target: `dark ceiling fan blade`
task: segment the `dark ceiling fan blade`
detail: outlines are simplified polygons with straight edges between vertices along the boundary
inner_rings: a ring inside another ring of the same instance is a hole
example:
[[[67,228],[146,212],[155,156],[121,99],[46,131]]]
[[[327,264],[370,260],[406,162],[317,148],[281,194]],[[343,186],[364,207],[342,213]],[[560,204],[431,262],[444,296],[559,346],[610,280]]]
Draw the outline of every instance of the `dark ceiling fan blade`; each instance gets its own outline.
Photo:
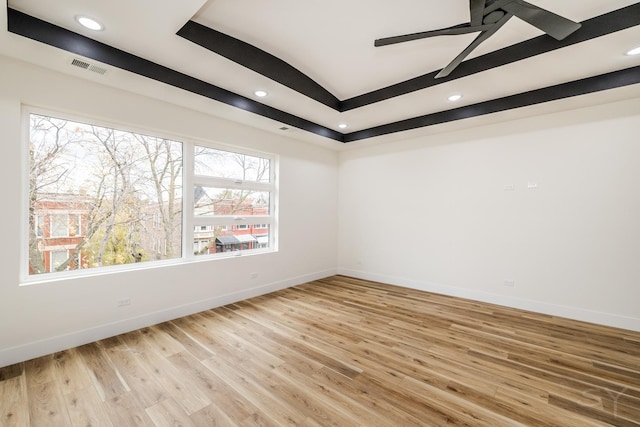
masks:
[[[580,28],[581,24],[570,20],[554,13],[521,0],[516,0],[502,6],[502,9],[516,16],[526,22],[538,28],[557,40],[562,40]]]
[[[497,22],[491,26],[489,30],[484,31],[466,48],[444,68],[434,77],[436,78],[440,78],[448,76],[467,56],[483,42],[490,37],[514,15],[508,13]]]
[[[379,47],[394,44],[436,36],[447,35],[454,35],[465,34],[489,30],[494,24],[489,25],[471,26],[466,24],[459,25],[442,29],[422,32],[403,35],[377,39],[374,42],[374,46]]]
[[[508,3],[515,1],[516,0],[494,0],[494,1],[487,4],[484,13],[485,16],[494,11],[498,9],[502,8],[502,6]]]
[[[470,0],[470,26],[478,26],[482,25],[482,21],[484,16],[484,11],[486,0]]]

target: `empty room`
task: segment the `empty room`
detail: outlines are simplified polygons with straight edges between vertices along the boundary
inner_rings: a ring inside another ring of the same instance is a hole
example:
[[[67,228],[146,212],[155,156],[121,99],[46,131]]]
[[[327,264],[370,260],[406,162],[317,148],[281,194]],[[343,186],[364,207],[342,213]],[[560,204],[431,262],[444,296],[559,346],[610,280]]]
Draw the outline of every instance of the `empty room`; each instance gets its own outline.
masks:
[[[0,426],[559,426],[640,426],[640,3],[627,0],[454,0],[342,1],[122,0],[7,0],[0,8],[0,124],[4,175],[0,292]]]

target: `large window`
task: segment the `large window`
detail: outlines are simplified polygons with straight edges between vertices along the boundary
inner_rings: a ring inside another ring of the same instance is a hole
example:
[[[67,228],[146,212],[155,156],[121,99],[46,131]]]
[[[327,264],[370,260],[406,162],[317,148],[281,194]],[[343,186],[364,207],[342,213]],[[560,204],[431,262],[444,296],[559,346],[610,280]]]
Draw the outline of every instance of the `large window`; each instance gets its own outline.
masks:
[[[29,113],[29,164],[27,262],[29,276],[44,274],[75,274],[70,271],[165,260],[185,260],[216,256],[228,252],[238,255],[248,251],[263,252],[275,249],[275,175],[273,157],[197,145],[189,141],[179,141],[39,114]]]

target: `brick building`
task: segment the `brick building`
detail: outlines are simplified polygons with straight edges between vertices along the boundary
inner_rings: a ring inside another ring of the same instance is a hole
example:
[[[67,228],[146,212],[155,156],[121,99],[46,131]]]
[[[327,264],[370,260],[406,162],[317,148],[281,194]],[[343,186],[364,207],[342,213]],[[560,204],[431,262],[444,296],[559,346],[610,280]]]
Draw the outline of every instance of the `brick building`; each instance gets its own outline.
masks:
[[[31,245],[36,246],[30,249],[30,273],[52,272],[64,265],[63,269],[76,269],[85,267],[87,263],[87,257],[83,254],[80,245],[83,241],[87,231],[88,215],[92,202],[84,196],[71,194],[46,194],[40,196],[38,200],[34,205],[33,219],[34,227]],[[33,259],[39,255],[40,259]]]
[[[231,224],[222,226],[196,225],[194,229],[194,243],[193,247],[194,253],[212,253],[229,252],[267,247],[268,243],[269,228],[267,224],[245,224]],[[208,195],[204,189],[198,187],[195,192],[196,215],[228,216],[241,217],[248,219],[254,216],[269,215],[269,202],[259,194],[253,197],[238,197],[238,194],[230,193],[227,197],[213,198]]]
[[[40,196],[34,205],[33,218],[33,227],[29,252],[29,266],[30,274],[54,272],[58,269],[67,270],[89,268],[90,258],[85,242],[89,220],[89,214],[93,204],[91,199],[83,195],[65,194],[46,194]],[[248,221],[220,226],[198,225],[194,227],[193,253],[208,254],[254,249],[268,246],[269,236],[269,226],[257,220],[255,224]],[[157,205],[150,205],[145,211],[140,231],[132,249],[132,256],[137,262],[141,259],[158,259],[173,258],[181,255],[181,200],[176,200],[174,211],[174,230],[169,237],[159,214]],[[196,211],[197,215],[229,216],[249,218],[269,214],[269,203],[259,195],[240,199],[233,197],[211,198],[203,191],[196,202],[198,207]]]

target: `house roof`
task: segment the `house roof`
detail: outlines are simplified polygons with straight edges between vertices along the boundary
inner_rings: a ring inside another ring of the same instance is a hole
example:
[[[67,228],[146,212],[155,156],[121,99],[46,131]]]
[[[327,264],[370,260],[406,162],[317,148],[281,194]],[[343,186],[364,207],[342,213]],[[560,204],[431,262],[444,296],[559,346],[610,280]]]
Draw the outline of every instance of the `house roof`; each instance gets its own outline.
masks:
[[[235,237],[240,243],[244,243],[257,242],[257,240],[253,235],[247,234],[241,234],[239,235],[235,235]]]
[[[258,241],[253,235],[247,234],[239,234],[241,235],[236,235],[218,236],[216,239],[218,242],[224,245],[229,245],[245,243],[254,242]]]
[[[223,245],[229,245],[238,244],[241,242],[233,235],[230,235],[226,236],[220,236],[216,237],[216,241],[222,244]]]

